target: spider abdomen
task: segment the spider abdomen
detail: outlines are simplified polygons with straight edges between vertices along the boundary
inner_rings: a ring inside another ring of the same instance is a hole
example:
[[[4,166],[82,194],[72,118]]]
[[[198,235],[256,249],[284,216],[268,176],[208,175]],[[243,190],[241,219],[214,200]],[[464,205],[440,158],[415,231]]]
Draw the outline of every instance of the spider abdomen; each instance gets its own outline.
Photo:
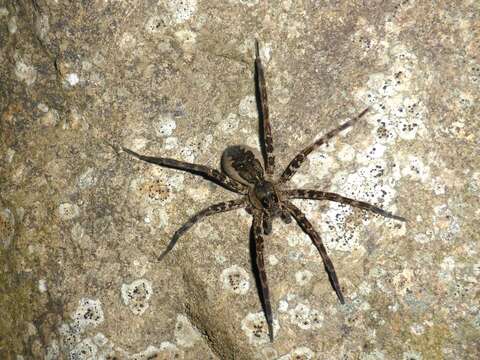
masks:
[[[258,183],[263,182],[264,176],[264,172],[261,160],[262,158],[260,154],[257,150],[244,145],[235,145],[229,147],[223,152],[221,161],[223,170],[229,177],[242,183],[248,185],[258,184]]]

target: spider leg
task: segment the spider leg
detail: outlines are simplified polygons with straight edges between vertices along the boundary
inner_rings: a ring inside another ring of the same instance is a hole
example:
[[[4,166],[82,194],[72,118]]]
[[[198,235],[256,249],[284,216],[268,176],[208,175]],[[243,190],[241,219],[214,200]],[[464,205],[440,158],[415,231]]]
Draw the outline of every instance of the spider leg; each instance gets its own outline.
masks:
[[[267,94],[266,83],[264,73],[264,71],[259,53],[259,44],[257,40],[255,42],[256,49],[255,68],[255,84],[257,103],[261,124],[261,131],[260,129],[263,155],[265,156],[265,168],[267,175],[272,176],[274,172],[275,162],[272,133],[269,118],[269,114]]]
[[[356,117],[344,123],[337,128],[330,131],[320,138],[313,143],[308,146],[295,156],[284,171],[281,176],[278,182],[280,184],[284,183],[290,179],[293,176],[303,163],[309,154],[320,146],[325,143],[330,139],[335,136],[342,131],[353,125],[362,117],[366,114],[369,109],[370,108],[366,108]]]
[[[263,216],[263,220],[262,224],[263,226],[263,231],[264,235],[268,235],[271,233],[272,229],[272,218],[268,212],[264,212]]]
[[[152,157],[139,154],[129,149],[122,147],[122,150],[135,157],[146,162],[170,168],[186,171],[203,177],[209,179],[226,188],[237,193],[245,194],[247,190],[246,186],[229,178],[218,170],[206,166],[180,161],[169,158]]]
[[[329,277],[331,283],[334,289],[341,304],[345,303],[344,299],[333,264],[328,255],[325,247],[318,233],[314,229],[312,225],[301,211],[301,210],[291,203],[285,202],[287,208],[298,224],[301,228],[311,239],[318,250],[322,258],[324,265]]]
[[[252,245],[251,250],[252,254],[252,258],[255,257],[254,266],[254,272],[257,285],[268,328],[270,341],[273,342],[273,318],[271,305],[269,295],[269,291],[265,269],[264,256],[264,240],[262,234],[263,212],[256,211],[253,218],[252,229]]]
[[[183,225],[176,231],[166,248],[158,258],[158,261],[161,261],[173,248],[180,237],[197,222],[205,217],[218,213],[223,212],[229,211],[240,208],[246,206],[247,202],[247,198],[242,198],[234,200],[218,203],[210,206],[202,210],[196,214],[191,218]]]
[[[314,190],[294,189],[296,190],[288,190],[283,192],[283,195],[290,199],[295,198],[300,199],[323,200],[327,200],[340,203],[345,204],[375,213],[385,217],[390,218],[401,221],[406,222],[407,220],[406,218],[393,214],[382,209],[378,207],[365,202],[356,200],[342,196],[338,194],[333,193]]]

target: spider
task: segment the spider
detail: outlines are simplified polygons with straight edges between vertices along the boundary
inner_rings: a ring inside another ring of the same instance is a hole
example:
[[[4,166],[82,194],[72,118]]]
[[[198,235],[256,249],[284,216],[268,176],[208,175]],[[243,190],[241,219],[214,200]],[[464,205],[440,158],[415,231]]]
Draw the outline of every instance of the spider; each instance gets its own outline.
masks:
[[[176,231],[166,248],[158,258],[159,262],[172,250],[181,236],[197,222],[211,215],[243,208],[253,216],[251,231],[253,267],[261,304],[266,320],[270,341],[273,342],[273,318],[264,260],[264,235],[269,235],[272,230],[272,219],[279,217],[287,224],[291,222],[293,217],[301,229],[309,236],[320,255],[332,286],[341,304],[345,302],[333,264],[319,235],[302,211],[288,200],[298,199],[326,200],[349,205],[400,221],[406,221],[406,219],[388,212],[376,206],[334,193],[315,190],[297,189],[289,189],[284,187],[312,152],[342,131],[352,126],[368,112],[368,108],[362,111],[359,115],[328,132],[296,155],[277,179],[274,175],[275,159],[268,108],[266,82],[259,52],[259,43],[255,40],[255,58],[254,73],[255,91],[260,124],[261,151],[242,145],[229,146],[224,150],[221,160],[222,172],[206,166],[165,158],[142,155],[123,147],[123,151],[143,161],[165,167],[186,171],[210,180],[242,196],[241,198],[211,205],[198,212]]]

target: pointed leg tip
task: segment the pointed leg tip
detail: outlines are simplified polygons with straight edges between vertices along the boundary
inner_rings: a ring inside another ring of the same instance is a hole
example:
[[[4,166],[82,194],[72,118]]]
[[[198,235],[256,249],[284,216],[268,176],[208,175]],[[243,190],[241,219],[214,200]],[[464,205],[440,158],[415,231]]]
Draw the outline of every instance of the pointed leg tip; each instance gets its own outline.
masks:
[[[255,56],[258,58],[260,58],[260,44],[257,38],[255,38]]]

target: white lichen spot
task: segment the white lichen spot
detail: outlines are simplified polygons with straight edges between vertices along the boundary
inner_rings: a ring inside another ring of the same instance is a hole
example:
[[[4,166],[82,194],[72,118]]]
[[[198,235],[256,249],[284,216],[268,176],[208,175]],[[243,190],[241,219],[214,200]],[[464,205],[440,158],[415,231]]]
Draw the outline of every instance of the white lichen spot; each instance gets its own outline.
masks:
[[[425,244],[431,241],[432,239],[432,234],[430,231],[430,234],[424,233],[419,233],[414,235],[414,240],[419,243],[421,244]]]
[[[65,79],[68,84],[73,87],[74,86],[78,84],[80,80],[78,74],[74,73],[71,73],[67,74]]]
[[[383,157],[386,150],[386,146],[381,144],[382,143],[377,143],[370,146],[366,149],[358,153],[356,158],[359,163],[364,164],[368,164],[373,160],[379,159]]]
[[[47,347],[45,356],[45,360],[56,360],[61,358],[60,353],[60,348],[58,344],[57,340],[52,340],[52,341]]]
[[[188,146],[185,146],[181,148],[180,147],[179,151],[182,160],[188,162],[194,162],[195,158],[196,158],[195,151],[192,147]]]
[[[70,352],[69,357],[70,359],[81,360],[90,360],[97,359],[97,347],[90,338],[86,338],[75,346]]]
[[[0,211],[0,244],[6,249],[10,245],[14,235],[15,231],[15,220],[13,215],[10,209],[5,208]]]
[[[175,334],[176,343],[180,346],[188,348],[193,346],[199,341],[201,337],[199,331],[194,327],[186,316],[182,315],[178,315],[175,327],[174,336]]]
[[[124,32],[119,41],[119,44],[120,48],[124,50],[128,50],[132,49],[136,46],[137,42],[137,41],[135,37],[132,33],[128,32]]]
[[[53,109],[49,111],[48,111],[41,116],[39,121],[42,126],[45,127],[53,127],[57,125],[59,121],[60,117],[58,111],[57,111]]]
[[[367,282],[363,281],[358,287],[358,290],[361,295],[366,296],[370,293],[372,289],[371,288],[371,284]]]
[[[43,293],[47,291],[47,287],[46,280],[44,279],[40,279],[38,282],[38,288],[41,293]]]
[[[8,148],[5,155],[5,159],[7,163],[11,163],[15,154],[16,153],[14,149],[10,148]]]
[[[304,347],[300,347],[296,348],[289,353],[278,358],[277,360],[312,360],[315,358],[315,354],[310,348],[306,347],[302,346]]]
[[[250,344],[256,346],[264,344],[269,343],[269,339],[268,328],[265,318],[264,312],[259,312],[257,313],[250,313],[242,320],[241,327],[247,337]],[[279,328],[278,320],[273,319],[273,335],[276,336],[278,332]]]
[[[78,216],[80,212],[79,207],[75,204],[67,203],[63,203],[59,205],[59,215],[62,220],[70,220],[75,218],[78,217]]]
[[[30,65],[28,65],[24,62],[20,60],[19,59],[16,63],[15,70],[15,74],[18,79],[24,82],[29,86],[33,84],[36,80],[37,76],[37,71],[34,66]]]
[[[17,20],[16,16],[12,16],[8,21],[7,25],[9,33],[11,34],[15,34],[18,28],[17,25]]]
[[[269,255],[268,257],[268,261],[270,265],[274,266],[278,264],[279,262],[278,258],[274,255]]]
[[[188,20],[193,16],[197,9],[197,0],[168,0],[167,4],[169,9],[173,16],[174,20],[177,24],[182,23]]]
[[[301,286],[303,286],[309,283],[313,275],[310,271],[306,270],[302,270],[304,271],[299,271],[295,273],[295,278],[297,283]]]
[[[423,359],[422,354],[416,351],[408,351],[403,353],[403,360],[421,360]]]
[[[89,188],[95,185],[97,180],[95,173],[93,168],[87,168],[86,171],[81,174],[78,179],[77,182],[80,189],[84,189]]]
[[[66,348],[71,349],[77,344],[80,342],[81,338],[80,332],[84,332],[84,329],[80,329],[74,324],[65,324],[65,323],[61,325],[59,329],[59,333],[62,339],[62,342]]]
[[[402,166],[402,175],[409,177],[415,180],[418,180],[424,183],[428,180],[430,172],[429,166],[425,165],[422,160],[417,157],[412,155],[408,155],[406,160],[401,159],[399,162]]]
[[[290,316],[290,321],[296,325],[300,328],[304,330],[312,329],[316,329],[322,327],[323,323],[323,315],[318,311],[307,306],[307,305],[299,303],[295,308],[289,310],[288,312]]]
[[[143,279],[139,279],[129,284],[122,284],[121,290],[121,294],[124,304],[136,315],[142,315],[146,310],[149,306],[149,301],[153,291],[150,281]]]
[[[174,149],[178,147],[178,139],[175,137],[169,137],[167,138],[166,138],[163,145],[165,150],[170,150]]]
[[[5,17],[9,15],[9,12],[7,8],[5,7],[0,7],[0,17]]]
[[[355,150],[351,145],[345,144],[338,150],[337,154],[337,158],[341,161],[344,162],[348,162],[352,161],[355,158],[356,152]]]
[[[182,45],[184,49],[191,49],[196,42],[196,40],[197,34],[194,32],[190,30],[183,29],[176,32],[175,31],[175,36],[177,39]]]
[[[222,271],[221,278],[222,283],[224,289],[228,290],[236,294],[245,295],[249,291],[250,287],[250,282],[249,275],[246,270],[236,265],[234,265]]]
[[[146,32],[151,34],[155,34],[163,32],[166,24],[165,20],[163,17],[156,15],[152,15],[154,16],[149,17],[145,23],[144,28]],[[126,38],[127,44],[132,44],[131,40],[127,39]]]
[[[241,100],[239,106],[239,115],[251,118],[255,118],[257,117],[257,113],[256,100],[254,95],[248,95]]]
[[[155,131],[158,137],[167,137],[171,135],[176,128],[176,123],[172,116],[168,114],[166,115],[162,115],[158,120],[155,125]]]
[[[154,346],[150,346],[142,352],[138,353],[128,356],[128,360],[139,360],[160,359],[183,359],[184,355],[183,351],[179,350],[176,345],[169,342],[162,342],[158,348]]]
[[[38,109],[44,113],[48,112],[49,110],[49,108],[47,104],[43,103],[39,103],[37,106]]]
[[[231,134],[235,132],[239,125],[239,121],[240,121],[237,115],[232,113],[229,113],[226,119],[222,121],[220,125],[220,129],[222,133]]]
[[[239,3],[248,7],[250,7],[254,6],[258,4],[259,0],[232,0],[229,2],[235,3]]]
[[[445,257],[440,265],[440,269],[441,269],[438,274],[439,278],[447,282],[452,280],[453,278],[453,272],[455,268],[455,260],[452,256],[449,256]]]
[[[421,324],[415,323],[410,326],[410,330],[414,335],[418,336],[422,335],[425,331],[425,327]]]
[[[79,300],[79,305],[76,310],[71,316],[73,320],[72,328],[81,333],[88,327],[95,327],[104,321],[104,316],[100,301],[92,299],[83,298]]]
[[[288,311],[289,304],[287,300],[281,300],[279,301],[278,310],[279,312],[283,313]]]
[[[402,272],[395,275],[393,279],[393,284],[396,290],[397,294],[400,294],[401,296],[405,296],[406,294],[411,292],[413,287],[414,283],[415,276],[414,275],[413,270],[407,268],[402,270]]]
[[[382,351],[375,350],[375,351],[369,353],[365,353],[361,354],[360,359],[361,360],[384,360],[386,359],[384,353],[380,352]]]

